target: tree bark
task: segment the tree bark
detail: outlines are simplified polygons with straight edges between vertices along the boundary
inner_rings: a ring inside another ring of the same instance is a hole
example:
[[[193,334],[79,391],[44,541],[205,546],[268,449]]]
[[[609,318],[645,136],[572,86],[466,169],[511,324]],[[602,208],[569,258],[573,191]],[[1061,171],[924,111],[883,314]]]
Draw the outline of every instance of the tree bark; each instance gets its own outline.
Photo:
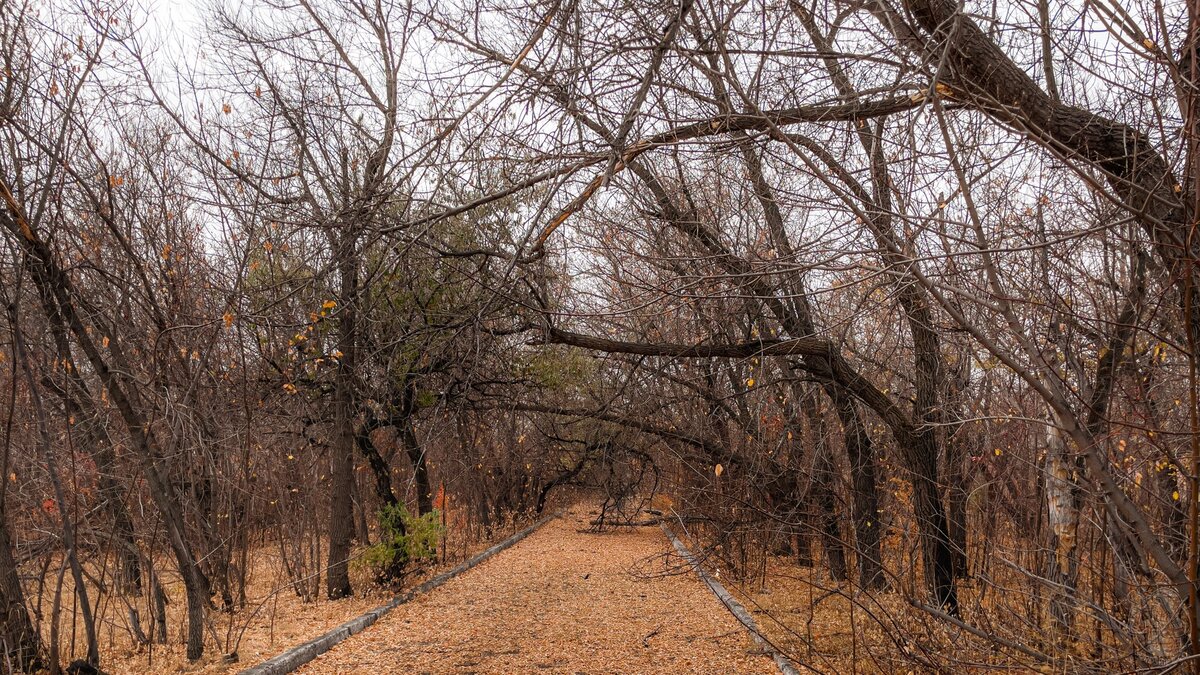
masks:
[[[1049,593],[1050,612],[1057,635],[1063,638],[1071,635],[1075,611],[1079,561],[1078,539],[1081,499],[1081,492],[1076,477],[1076,466],[1068,457],[1066,443],[1056,426],[1052,424],[1047,427],[1046,438],[1047,448],[1044,470],[1048,520],[1049,553],[1045,574],[1051,582]]]
[[[431,479],[429,473],[425,449],[419,442],[416,435],[412,417],[408,415],[400,429],[400,434],[405,451],[412,465],[414,473],[414,485],[416,492],[419,514],[423,515],[432,512],[433,508],[432,502],[433,496]]]
[[[372,471],[374,489],[377,497],[384,506],[393,506],[399,502],[393,491],[389,466],[372,439],[370,435],[373,430],[381,425],[375,421],[374,416],[368,411],[368,419],[363,428],[356,432],[356,443],[359,451],[367,461],[368,468]]]
[[[4,506],[0,503],[0,642],[0,650],[18,668],[26,672],[38,672],[44,667],[41,640],[30,619],[14,556]]]
[[[327,598],[334,600],[352,595],[348,563],[354,531],[352,494],[354,456],[357,443],[355,431],[355,374],[357,351],[358,247],[357,234],[352,225],[345,225],[337,249],[337,267],[340,279],[341,304],[337,312],[339,357],[335,376],[333,438],[330,448],[330,511],[328,525],[329,544],[326,583]]]
[[[47,320],[69,331],[86,355],[90,365],[119,412],[144,471],[152,498],[163,519],[169,544],[180,570],[188,601],[187,656],[189,660],[198,660],[203,654],[204,613],[209,597],[207,580],[200,570],[186,537],[182,507],[159,462],[155,445],[148,432],[149,424],[137,398],[137,390],[127,382],[124,353],[118,340],[111,336],[110,352],[121,367],[115,370],[104,357],[76,308],[77,295],[70,280],[50,248],[34,230],[6,184],[0,181],[0,193],[8,208],[0,218],[4,226],[14,235],[29,258],[29,271],[38,292],[48,299],[44,304],[54,311],[47,311]]]
[[[802,393],[800,405],[802,412],[807,419],[812,440],[812,450],[815,455],[809,498],[816,508],[818,525],[823,550],[833,578],[838,581],[845,581],[849,578],[846,558],[839,525],[837,502],[833,488],[835,473],[832,454],[828,439],[824,415],[817,402],[818,390]]]
[[[1019,66],[951,0],[906,0],[905,4],[918,24],[911,32],[900,28],[897,37],[903,42],[924,41],[913,46],[923,53],[933,54],[948,67],[948,83],[953,100],[965,102],[1049,147],[1053,152],[1077,157],[1102,170],[1115,193],[1124,201],[1124,207],[1149,235],[1156,253],[1182,293],[1187,277],[1195,287],[1197,272],[1188,262],[1197,258],[1199,243],[1189,236],[1194,215],[1182,188],[1165,157],[1145,133],[1087,110],[1060,103],[1045,91]],[[1186,319],[1196,324],[1200,308],[1194,308]],[[890,15],[884,17],[886,25],[899,26]]]
[[[949,438],[945,444],[945,468],[946,498],[949,535],[954,572],[957,578],[964,579],[970,577],[969,561],[967,556],[968,536],[967,514],[968,478],[966,460],[967,455],[964,440]]]
[[[69,508],[58,467],[57,458],[50,435],[49,424],[40,394],[36,388],[36,381],[20,327],[15,303],[7,308],[16,359],[24,371],[37,423],[40,453],[53,487],[65,548],[64,554],[72,574],[75,594],[87,641],[86,663],[93,668],[99,669],[99,649],[91,601],[78,555],[75,524],[68,514]],[[51,669],[57,668],[57,663],[51,663]]]

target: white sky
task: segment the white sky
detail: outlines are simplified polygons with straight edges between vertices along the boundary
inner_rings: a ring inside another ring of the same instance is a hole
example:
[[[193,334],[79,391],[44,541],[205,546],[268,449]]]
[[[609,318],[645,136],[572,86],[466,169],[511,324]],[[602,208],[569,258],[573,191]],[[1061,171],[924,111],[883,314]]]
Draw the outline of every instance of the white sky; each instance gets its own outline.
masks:
[[[161,51],[159,55],[173,61],[182,58],[194,58],[199,50],[199,39],[203,32],[203,17],[211,3],[206,1],[190,0],[144,0],[143,9],[139,13],[144,17],[145,23],[142,39]]]

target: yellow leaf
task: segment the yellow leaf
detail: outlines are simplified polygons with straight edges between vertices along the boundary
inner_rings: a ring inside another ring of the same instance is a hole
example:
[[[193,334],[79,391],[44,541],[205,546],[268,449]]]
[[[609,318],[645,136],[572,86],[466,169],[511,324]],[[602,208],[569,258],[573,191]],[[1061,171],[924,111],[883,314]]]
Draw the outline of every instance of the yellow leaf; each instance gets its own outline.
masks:
[[[326,300],[322,305],[322,309],[332,309],[338,306],[336,302],[332,300]]]
[[[1174,491],[1172,494],[1172,499],[1176,501],[1180,500],[1180,495],[1178,491]]]
[[[1001,449],[995,447],[994,452],[995,456],[1000,456],[1003,454],[1002,453]]]
[[[753,378],[748,378],[745,383],[747,388],[752,388],[755,384],[755,379]]]

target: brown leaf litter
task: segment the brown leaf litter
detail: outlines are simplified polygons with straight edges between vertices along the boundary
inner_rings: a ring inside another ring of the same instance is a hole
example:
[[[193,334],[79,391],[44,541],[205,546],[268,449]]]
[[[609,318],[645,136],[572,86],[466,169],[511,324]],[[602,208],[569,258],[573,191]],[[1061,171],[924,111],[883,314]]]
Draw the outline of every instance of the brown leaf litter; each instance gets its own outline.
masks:
[[[677,559],[668,562],[664,554],[671,547],[659,528],[622,528],[599,534],[586,532],[589,516],[585,509],[577,509],[550,523],[519,544],[434,591],[394,610],[366,631],[343,642],[299,671],[307,675],[364,672],[461,673],[777,673],[771,660],[694,574],[678,574]]]

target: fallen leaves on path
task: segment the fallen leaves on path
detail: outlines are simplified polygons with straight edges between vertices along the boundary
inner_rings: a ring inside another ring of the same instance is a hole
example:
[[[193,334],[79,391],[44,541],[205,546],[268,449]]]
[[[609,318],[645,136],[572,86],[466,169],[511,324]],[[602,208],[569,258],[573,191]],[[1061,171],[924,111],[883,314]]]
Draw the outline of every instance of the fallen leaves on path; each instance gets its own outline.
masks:
[[[579,509],[543,527],[523,542],[425,596],[394,610],[371,628],[341,644],[300,671],[306,675],[360,672],[464,673],[548,672],[552,673],[773,673],[776,667],[694,574],[670,574],[663,554],[671,546],[658,528],[622,528],[599,534],[585,532],[590,515]]]

